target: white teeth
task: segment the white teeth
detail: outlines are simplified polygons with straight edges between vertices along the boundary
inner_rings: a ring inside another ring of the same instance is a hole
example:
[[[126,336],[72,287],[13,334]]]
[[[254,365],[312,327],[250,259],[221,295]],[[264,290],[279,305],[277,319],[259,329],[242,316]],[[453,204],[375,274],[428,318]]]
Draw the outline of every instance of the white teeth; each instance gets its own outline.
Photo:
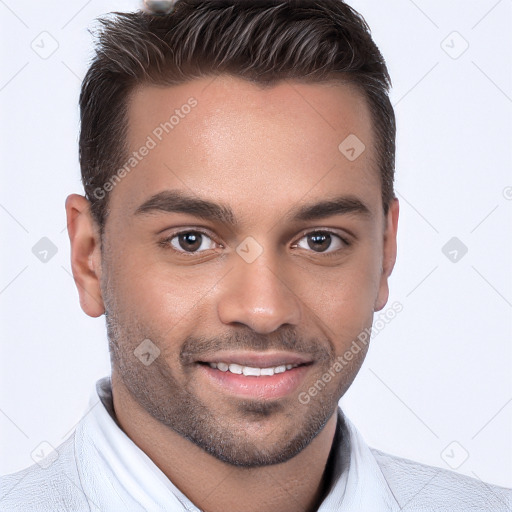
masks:
[[[244,366],[243,369],[243,374],[246,376],[260,376],[261,374],[261,370],[260,368],[256,368]]]
[[[233,363],[229,365],[229,370],[231,373],[238,374],[242,374],[243,372],[243,367],[237,364],[233,364]]]
[[[273,376],[271,375],[282,373],[298,366],[297,364],[292,364],[280,365],[275,367],[265,368],[261,368],[245,366],[233,363],[229,364],[222,362],[212,362],[207,364],[212,368],[217,369],[223,372],[229,371],[235,374],[247,376]]]

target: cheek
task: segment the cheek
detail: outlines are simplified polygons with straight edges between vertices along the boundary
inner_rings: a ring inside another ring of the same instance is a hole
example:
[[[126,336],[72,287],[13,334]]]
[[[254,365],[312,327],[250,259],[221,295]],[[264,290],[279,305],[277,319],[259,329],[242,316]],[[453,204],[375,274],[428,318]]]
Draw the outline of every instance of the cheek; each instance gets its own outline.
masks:
[[[316,281],[319,285],[306,287],[303,292],[309,297],[308,301],[311,308],[328,328],[329,334],[337,339],[349,341],[372,324],[375,301],[378,293],[380,278],[380,259],[376,256],[375,247],[369,247],[359,250],[343,265],[326,269],[316,275],[314,279],[307,279],[311,283]]]
[[[195,267],[179,267],[162,260],[150,262],[146,261],[142,264],[137,264],[134,258],[119,274],[117,291],[122,297],[132,315],[127,321],[137,321],[164,340],[179,338],[183,335],[187,335],[191,325],[198,326],[202,325],[204,305],[211,297],[211,290],[223,275],[218,269]]]

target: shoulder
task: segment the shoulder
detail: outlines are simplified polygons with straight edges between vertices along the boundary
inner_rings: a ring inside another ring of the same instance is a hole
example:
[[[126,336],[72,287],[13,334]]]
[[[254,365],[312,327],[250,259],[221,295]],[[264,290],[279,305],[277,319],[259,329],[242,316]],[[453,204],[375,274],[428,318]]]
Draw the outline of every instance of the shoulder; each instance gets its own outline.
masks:
[[[36,512],[64,511],[89,511],[90,508],[82,489],[74,455],[74,433],[42,461],[20,471],[0,477],[0,510],[5,511]]]
[[[402,507],[417,511],[457,511],[478,511],[487,510],[508,512],[512,510],[512,490],[483,482],[480,480],[445,469],[439,468],[388,454],[374,448],[370,448],[391,490]]]

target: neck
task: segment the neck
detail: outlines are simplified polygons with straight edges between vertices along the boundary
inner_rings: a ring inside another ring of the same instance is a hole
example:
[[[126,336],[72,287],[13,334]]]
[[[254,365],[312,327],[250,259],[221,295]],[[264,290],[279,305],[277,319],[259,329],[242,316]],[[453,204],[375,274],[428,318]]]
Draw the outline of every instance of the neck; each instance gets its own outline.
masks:
[[[210,512],[224,512],[228,510],[243,510],[247,512],[262,512],[278,510],[282,512],[314,512],[324,498],[324,475],[336,428],[337,416],[336,410],[322,430],[309,445],[297,455],[285,463],[256,468],[241,468],[220,461],[153,418],[135,402],[122,383],[112,375],[114,408],[117,419],[123,430],[139,448],[147,454],[161,471],[200,509]]]

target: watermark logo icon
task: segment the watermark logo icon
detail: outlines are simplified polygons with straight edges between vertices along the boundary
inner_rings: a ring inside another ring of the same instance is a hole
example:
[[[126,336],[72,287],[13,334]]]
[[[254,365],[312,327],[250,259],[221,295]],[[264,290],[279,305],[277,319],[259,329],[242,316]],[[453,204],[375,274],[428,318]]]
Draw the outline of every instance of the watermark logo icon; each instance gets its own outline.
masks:
[[[52,259],[58,251],[57,247],[50,239],[46,237],[42,237],[32,248],[32,252],[42,263],[46,263]]]
[[[263,248],[252,236],[248,236],[237,246],[236,251],[246,262],[250,264],[256,260],[263,252]]]
[[[138,346],[134,351],[134,355],[146,366],[149,366],[160,354],[160,349],[149,339],[144,339]]]
[[[469,454],[467,450],[457,441],[452,441],[441,453],[441,457],[443,460],[451,469],[456,470],[469,458]]]
[[[452,237],[441,249],[442,253],[453,263],[457,263],[465,256],[468,251],[468,247],[457,237]]]
[[[364,143],[354,134],[350,134],[339,144],[338,148],[341,153],[350,161],[354,161],[365,151],[366,147]]]
[[[457,31],[452,31],[441,43],[441,47],[449,57],[455,60],[459,58],[469,48],[469,44],[467,40]]]
[[[58,459],[59,455],[55,448],[47,441],[43,441],[30,453],[31,457],[41,468],[46,469]]]
[[[55,53],[59,47],[58,41],[47,31],[42,31],[31,43],[31,47],[34,52],[41,58],[45,60]]]

